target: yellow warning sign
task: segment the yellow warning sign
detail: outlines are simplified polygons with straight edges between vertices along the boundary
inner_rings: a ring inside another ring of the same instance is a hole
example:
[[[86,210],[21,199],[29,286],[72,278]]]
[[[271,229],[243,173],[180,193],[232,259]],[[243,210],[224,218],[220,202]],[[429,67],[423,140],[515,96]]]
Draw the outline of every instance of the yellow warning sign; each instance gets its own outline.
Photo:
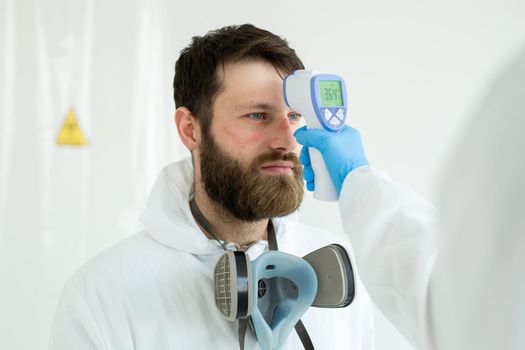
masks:
[[[82,132],[76,118],[73,108],[71,108],[58,135],[57,140],[57,144],[61,145],[65,145],[82,146],[87,145],[87,141]]]

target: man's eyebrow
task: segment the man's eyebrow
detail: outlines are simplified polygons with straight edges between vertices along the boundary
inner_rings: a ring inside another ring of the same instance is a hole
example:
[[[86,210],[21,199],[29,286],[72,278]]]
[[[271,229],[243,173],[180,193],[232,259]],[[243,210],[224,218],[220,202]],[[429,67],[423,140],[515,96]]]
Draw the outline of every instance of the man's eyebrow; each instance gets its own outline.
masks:
[[[247,104],[242,104],[236,105],[233,107],[237,110],[268,110],[272,111],[277,109],[277,107],[271,104],[265,103],[245,103]]]

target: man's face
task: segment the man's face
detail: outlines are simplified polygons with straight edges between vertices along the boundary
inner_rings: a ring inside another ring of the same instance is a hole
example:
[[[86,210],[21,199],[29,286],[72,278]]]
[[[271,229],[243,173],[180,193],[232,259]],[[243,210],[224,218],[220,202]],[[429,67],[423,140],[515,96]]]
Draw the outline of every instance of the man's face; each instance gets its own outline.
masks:
[[[261,61],[243,61],[238,63],[226,64],[222,73],[222,89],[214,102],[212,124],[207,135],[203,135],[199,153],[201,178],[207,195],[240,220],[251,221],[290,214],[299,207],[304,194],[301,165],[297,158],[298,146],[292,133],[303,123],[300,115],[286,106],[283,98],[282,79],[271,64]]]

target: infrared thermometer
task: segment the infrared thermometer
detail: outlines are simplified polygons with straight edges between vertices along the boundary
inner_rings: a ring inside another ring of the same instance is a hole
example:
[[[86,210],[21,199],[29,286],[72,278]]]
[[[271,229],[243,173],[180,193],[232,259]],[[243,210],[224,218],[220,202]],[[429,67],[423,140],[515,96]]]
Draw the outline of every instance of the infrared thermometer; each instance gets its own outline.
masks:
[[[285,78],[283,89],[285,101],[288,106],[302,115],[305,120],[308,129],[315,128],[335,133],[341,131],[345,124],[348,106],[345,82],[340,76],[329,74],[321,74],[315,71],[307,70],[297,70]],[[338,197],[337,191],[324,162],[322,155],[317,149],[309,148],[309,153],[315,177],[314,198],[327,201],[336,201]]]

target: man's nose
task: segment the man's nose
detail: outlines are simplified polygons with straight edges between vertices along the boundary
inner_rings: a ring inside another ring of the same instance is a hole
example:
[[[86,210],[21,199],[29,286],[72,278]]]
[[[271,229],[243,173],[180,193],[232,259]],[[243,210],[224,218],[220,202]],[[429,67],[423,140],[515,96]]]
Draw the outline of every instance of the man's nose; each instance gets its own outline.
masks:
[[[275,122],[273,127],[269,130],[270,134],[270,147],[272,151],[289,152],[297,150],[298,145],[295,138],[293,134],[295,130],[295,126],[290,122],[288,115],[278,118]]]

